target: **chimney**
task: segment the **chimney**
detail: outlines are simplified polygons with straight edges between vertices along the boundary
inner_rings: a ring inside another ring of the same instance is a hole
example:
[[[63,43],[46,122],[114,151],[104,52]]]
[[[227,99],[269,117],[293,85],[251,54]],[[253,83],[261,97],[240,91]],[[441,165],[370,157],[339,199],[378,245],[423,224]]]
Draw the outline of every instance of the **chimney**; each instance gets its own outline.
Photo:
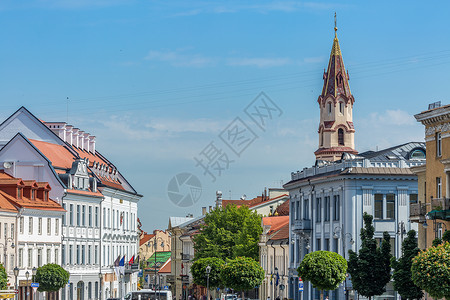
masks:
[[[75,147],[79,147],[78,142],[79,141],[78,136],[79,129],[77,128],[73,128],[72,131],[72,138],[71,145],[73,145]]]
[[[94,154],[95,154],[95,141],[96,137],[94,136],[89,136],[89,151]]]
[[[66,125],[65,130],[65,137],[64,141],[70,144],[71,145],[72,145],[73,139],[72,135],[73,133],[73,126],[69,125]]]
[[[202,207],[202,215],[206,215],[207,213],[207,208],[206,207]]]
[[[84,131],[80,130],[78,133],[78,148],[83,149],[84,149]]]

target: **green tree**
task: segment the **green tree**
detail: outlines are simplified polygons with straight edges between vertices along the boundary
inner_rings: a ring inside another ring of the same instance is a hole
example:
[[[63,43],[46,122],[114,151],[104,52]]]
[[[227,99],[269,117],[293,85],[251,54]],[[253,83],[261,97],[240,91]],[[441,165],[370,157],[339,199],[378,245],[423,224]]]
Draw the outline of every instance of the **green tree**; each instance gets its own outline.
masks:
[[[390,250],[390,235],[386,232],[383,233],[383,239],[380,247],[377,247],[377,243],[374,237],[375,230],[372,224],[373,216],[366,213],[363,216],[364,224],[364,228],[361,229],[360,235],[362,243],[358,253],[351,250],[349,250],[348,272],[351,276],[353,287],[360,295],[370,298],[375,295],[380,295],[384,293],[386,284],[390,281],[390,261],[391,257]]]
[[[443,235],[442,238],[443,241],[446,242],[450,242],[450,230],[446,230]]]
[[[443,298],[450,299],[450,242],[445,242],[435,247],[431,247],[424,251],[420,252],[417,256],[413,258],[411,272],[412,270],[412,279],[415,284],[430,294],[431,297],[436,298]]]
[[[325,290],[334,290],[338,288],[340,283],[345,280],[347,271],[347,261],[340,255],[334,252],[326,251],[316,251],[305,255],[297,270],[299,275],[303,280],[310,281],[314,288],[321,290],[321,294]]]
[[[214,257],[210,258],[202,258],[195,261],[192,265],[190,270],[193,276],[194,282],[195,284],[200,285],[205,287],[207,286],[207,282],[206,267],[209,266],[211,267],[209,278],[209,287],[218,287],[222,286],[220,279],[220,273],[224,263],[222,259]]]
[[[407,299],[421,299],[423,295],[422,289],[414,284],[412,280],[411,265],[412,267],[412,260],[420,251],[418,247],[416,236],[416,232],[414,230],[410,230],[407,235],[402,244],[402,256],[398,260],[394,257],[392,257],[391,262],[392,268],[394,269],[393,273],[393,277],[394,281],[393,283],[394,289],[398,291],[402,298]]]
[[[238,208],[234,205],[229,205],[225,208],[216,208],[205,216],[204,223],[200,230],[200,233],[194,236],[195,259],[210,257],[217,257],[222,259],[233,258],[240,256],[244,256],[259,260],[259,250],[258,245],[259,237],[262,232],[261,222],[261,218],[256,212],[252,211],[246,206],[242,206]]]
[[[434,247],[440,245],[442,243],[442,239],[440,238],[435,238],[432,242],[432,247]]]
[[[64,285],[68,283],[69,278],[70,274],[60,266],[56,264],[47,264],[41,267],[36,270],[36,274],[34,277],[34,281],[39,283],[38,291],[43,292],[50,292],[59,291]]]
[[[8,277],[7,279],[7,274],[3,265],[1,263],[0,265],[0,290],[5,290],[7,287],[7,283]]]
[[[244,291],[252,289],[261,284],[264,278],[264,271],[257,261],[251,258],[247,257],[238,257],[236,258],[227,260],[226,264],[224,264],[220,273],[220,278],[225,287],[231,288],[237,291]]]

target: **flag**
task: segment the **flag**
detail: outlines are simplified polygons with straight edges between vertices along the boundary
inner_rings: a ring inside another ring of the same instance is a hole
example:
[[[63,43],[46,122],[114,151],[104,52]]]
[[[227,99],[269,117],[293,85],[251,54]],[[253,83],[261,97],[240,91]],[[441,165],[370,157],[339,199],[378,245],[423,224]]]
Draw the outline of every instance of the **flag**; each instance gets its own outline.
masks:
[[[116,259],[114,263],[114,271],[117,277],[119,277],[119,272],[120,258],[120,254]]]
[[[129,265],[134,264],[134,259],[135,255],[133,255],[131,259],[129,261]]]
[[[125,268],[125,254],[120,261],[119,264],[119,269],[121,274],[124,274]]]
[[[275,285],[278,286],[279,282],[279,274],[277,270],[276,277],[276,281]]]
[[[136,259],[136,264],[140,265],[139,264],[140,258],[139,254]]]
[[[274,284],[273,283],[273,272],[270,276],[270,285]]]

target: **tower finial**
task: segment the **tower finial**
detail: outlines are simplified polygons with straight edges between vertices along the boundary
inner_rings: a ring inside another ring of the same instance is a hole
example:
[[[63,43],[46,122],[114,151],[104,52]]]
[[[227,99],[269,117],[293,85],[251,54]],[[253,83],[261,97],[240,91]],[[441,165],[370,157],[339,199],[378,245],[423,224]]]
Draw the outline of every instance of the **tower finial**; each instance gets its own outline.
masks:
[[[335,11],[334,17],[334,21],[335,25],[334,29],[335,31],[335,37],[337,37],[337,20],[336,13]]]

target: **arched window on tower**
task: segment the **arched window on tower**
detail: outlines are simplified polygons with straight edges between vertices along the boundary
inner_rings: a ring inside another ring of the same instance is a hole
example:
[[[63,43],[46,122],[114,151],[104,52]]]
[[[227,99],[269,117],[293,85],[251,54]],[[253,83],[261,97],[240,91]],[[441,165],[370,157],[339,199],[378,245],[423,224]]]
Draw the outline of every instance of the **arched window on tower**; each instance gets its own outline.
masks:
[[[340,145],[344,145],[344,130],[341,128],[339,128],[338,131],[338,144]]]
[[[328,102],[328,115],[331,115],[332,109],[332,103],[330,102]]]
[[[342,115],[344,115],[344,103],[343,102],[339,102],[339,110]]]
[[[323,134],[323,129],[320,133],[320,146],[323,146],[323,137],[324,139]]]

